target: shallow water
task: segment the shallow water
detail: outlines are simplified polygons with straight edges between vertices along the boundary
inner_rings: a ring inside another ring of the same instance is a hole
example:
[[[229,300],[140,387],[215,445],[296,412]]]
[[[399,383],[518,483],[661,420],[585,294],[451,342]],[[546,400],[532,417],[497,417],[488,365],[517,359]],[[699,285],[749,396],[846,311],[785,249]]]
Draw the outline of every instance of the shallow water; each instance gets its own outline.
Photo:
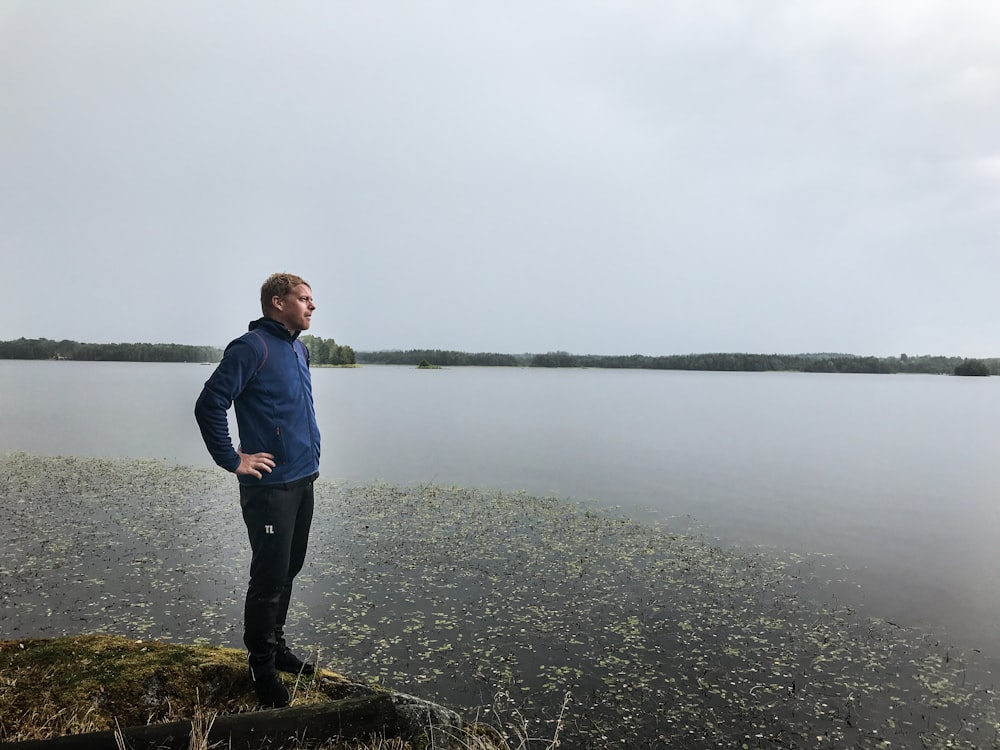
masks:
[[[354,370],[317,368],[313,373],[319,419],[324,438],[322,477],[365,485],[382,479],[396,485],[448,484],[592,501],[642,517],[689,517],[710,536],[743,547],[764,545],[801,554],[826,554],[850,571],[854,587],[841,593],[873,616],[940,631],[945,640],[1000,655],[1000,436],[1000,378],[968,379],[946,377],[481,368],[456,368],[434,371],[372,366]],[[155,458],[190,466],[210,465],[192,416],[193,401],[212,368],[203,365],[0,361],[0,451],[26,450],[43,455]]]
[[[865,617],[839,602],[826,580],[844,575],[818,558],[719,546],[684,529],[636,522],[597,508],[523,494],[436,486],[350,485],[321,481],[317,486],[317,518],[306,568],[299,580],[289,628],[298,649],[339,671],[444,703],[471,716],[509,717],[512,705],[527,715],[539,737],[549,736],[564,696],[572,696],[562,737],[571,747],[905,747],[994,746],[998,720],[987,664],[925,633]],[[162,462],[40,457],[5,455],[0,480],[0,523],[13,532],[0,552],[3,586],[0,629],[6,639],[102,632],[184,642],[200,640],[239,647],[243,589],[249,554],[231,478],[215,470],[178,467]]]

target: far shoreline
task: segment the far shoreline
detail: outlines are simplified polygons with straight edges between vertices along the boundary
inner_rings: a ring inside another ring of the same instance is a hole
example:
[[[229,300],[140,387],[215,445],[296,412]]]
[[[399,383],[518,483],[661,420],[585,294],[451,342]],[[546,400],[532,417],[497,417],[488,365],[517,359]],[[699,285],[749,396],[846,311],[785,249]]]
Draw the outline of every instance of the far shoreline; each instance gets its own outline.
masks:
[[[432,349],[361,351],[313,336],[304,336],[312,348],[314,365],[342,365],[389,364],[417,366],[423,361],[434,367],[484,366],[507,367],[634,369],[752,372],[772,371],[861,374],[899,374],[904,373],[979,376],[1000,375],[1000,358],[945,355],[914,355],[878,356],[831,352],[788,354],[773,353],[717,352],[660,355],[628,354],[603,355],[570,353],[565,351],[513,354]],[[161,343],[86,343],[25,338],[0,342],[0,359],[155,362],[218,362],[223,348]]]

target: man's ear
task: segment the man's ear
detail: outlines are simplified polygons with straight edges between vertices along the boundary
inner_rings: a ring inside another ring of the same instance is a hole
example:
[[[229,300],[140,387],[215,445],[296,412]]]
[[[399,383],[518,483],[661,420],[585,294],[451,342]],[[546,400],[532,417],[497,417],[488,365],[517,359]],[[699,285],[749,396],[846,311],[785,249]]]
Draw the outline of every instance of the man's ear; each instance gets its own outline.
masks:
[[[283,303],[283,298],[277,295],[272,297],[271,303],[273,308],[278,310],[282,309]]]

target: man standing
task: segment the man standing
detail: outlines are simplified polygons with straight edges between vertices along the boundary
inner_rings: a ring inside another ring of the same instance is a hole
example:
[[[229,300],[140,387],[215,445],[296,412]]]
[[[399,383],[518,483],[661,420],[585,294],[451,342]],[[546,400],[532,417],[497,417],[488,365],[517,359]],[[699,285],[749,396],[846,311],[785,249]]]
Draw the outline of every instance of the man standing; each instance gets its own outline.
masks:
[[[195,415],[206,445],[216,464],[238,476],[242,512],[248,531],[252,555],[244,615],[244,641],[249,653],[248,664],[259,703],[276,708],[289,704],[289,693],[276,672],[312,674],[315,668],[294,655],[285,642],[284,629],[294,578],[303,566],[314,505],[313,484],[319,473],[320,436],[315,416],[309,367],[310,354],[297,336],[309,327],[315,306],[310,285],[298,276],[283,273],[270,276],[260,289],[263,317],[249,324],[249,332],[229,343],[217,368],[205,384],[195,406]],[[234,449],[229,431],[227,412],[234,403],[240,444]]]

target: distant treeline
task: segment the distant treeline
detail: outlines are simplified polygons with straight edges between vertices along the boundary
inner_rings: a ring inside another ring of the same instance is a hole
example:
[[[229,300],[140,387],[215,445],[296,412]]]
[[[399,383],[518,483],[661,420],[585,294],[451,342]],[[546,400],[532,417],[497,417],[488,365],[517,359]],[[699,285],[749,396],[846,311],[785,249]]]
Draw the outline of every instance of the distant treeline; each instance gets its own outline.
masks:
[[[419,365],[422,360],[426,360],[428,364],[436,366],[503,366],[522,367],[531,365],[530,359],[531,355],[518,355],[491,353],[472,353],[457,351],[435,350],[408,350],[406,351],[391,351],[359,352],[356,357],[359,364],[370,364]]]
[[[958,357],[934,356],[920,356],[866,357],[842,354],[798,354],[794,355],[731,353],[715,353],[657,356],[635,355],[580,355],[563,352],[518,355],[419,349],[370,352],[358,352],[358,363],[411,365],[416,366],[423,360],[433,365],[452,366],[579,367],[605,368],[759,372],[772,371],[891,374],[898,373],[1000,375],[1000,359],[975,360]]]
[[[173,344],[129,343],[113,343],[109,344],[83,343],[68,340],[30,339],[21,338],[17,340],[0,342],[0,359],[42,359],[88,361],[165,362],[214,362],[221,358],[222,350],[214,347]]]
[[[332,340],[304,334],[300,339],[308,346],[313,365],[388,364],[418,366],[422,361],[435,366],[485,366],[684,370],[756,372],[775,371],[888,374],[907,373],[973,375],[1000,375],[1000,359],[978,359],[925,355],[918,356],[866,357],[843,354],[798,354],[792,355],[733,353],[715,353],[655,356],[639,355],[579,355],[560,351],[541,354],[474,353],[445,350],[412,349],[355,353],[352,347],[338,344]],[[174,362],[218,362],[222,357],[222,348],[173,344],[127,343],[99,344],[22,338],[17,340],[0,342],[0,359],[55,359],[87,361]]]
[[[960,357],[903,355],[890,357],[859,356],[843,354],[797,354],[793,355],[734,353],[715,353],[657,356],[632,355],[624,356],[582,356],[556,352],[531,357],[531,366],[548,367],[587,367],[754,372],[785,371],[828,373],[887,374],[903,373],[954,374],[960,368],[964,370],[971,363],[981,363],[988,371],[974,374],[1000,374],[1000,359],[986,360],[970,360]]]
[[[17,340],[0,342],[0,359],[99,361],[142,362],[219,362],[224,351],[218,347],[172,344],[130,343],[98,344],[94,343],[81,343],[69,340],[29,339],[22,338]],[[355,364],[355,354],[351,347],[337,345],[333,339],[324,339],[312,336],[301,336],[303,342],[309,347],[312,364]]]

